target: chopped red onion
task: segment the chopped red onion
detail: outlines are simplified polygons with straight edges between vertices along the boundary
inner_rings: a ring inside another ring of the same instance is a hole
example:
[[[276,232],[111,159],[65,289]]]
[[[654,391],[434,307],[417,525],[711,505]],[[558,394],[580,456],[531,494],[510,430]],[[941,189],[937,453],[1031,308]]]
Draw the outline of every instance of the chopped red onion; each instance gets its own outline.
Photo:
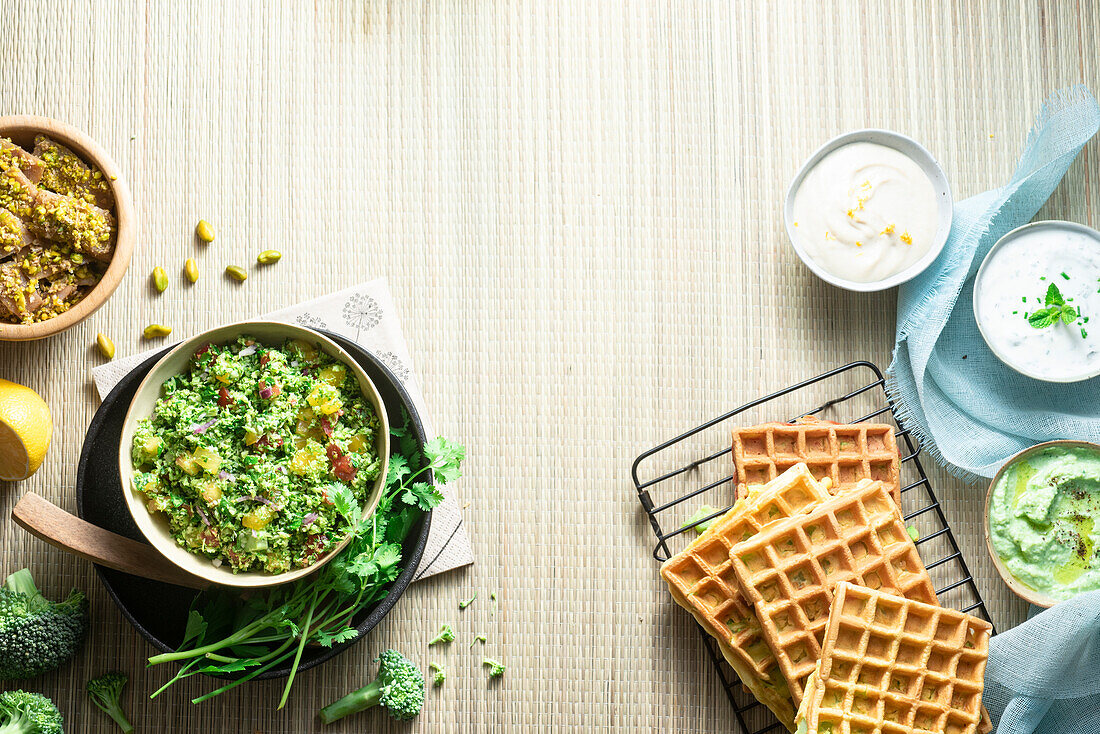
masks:
[[[208,518],[204,512],[203,512],[202,508],[197,505],[193,506],[197,512],[205,525],[210,528],[210,522]]]
[[[216,423],[216,418],[210,420],[203,424],[194,424],[189,427],[193,434],[202,434],[212,426]]]
[[[218,476],[219,479],[232,483],[236,483],[236,478],[224,470],[220,470]]]
[[[260,389],[259,394],[260,398],[265,399],[271,399],[274,393],[273,388],[269,386],[266,386]]]
[[[249,356],[256,353],[257,349],[255,345],[250,345],[240,350],[239,356]]]
[[[319,518],[319,514],[311,512],[303,518],[302,529],[306,528]]]

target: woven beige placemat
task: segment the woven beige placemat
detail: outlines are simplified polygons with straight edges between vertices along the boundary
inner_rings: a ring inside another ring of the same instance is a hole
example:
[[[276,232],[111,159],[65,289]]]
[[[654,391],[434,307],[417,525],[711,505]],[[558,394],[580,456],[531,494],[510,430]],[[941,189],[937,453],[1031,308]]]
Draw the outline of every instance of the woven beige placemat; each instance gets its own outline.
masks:
[[[388,283],[381,278],[267,314],[264,319],[326,330],[344,337],[376,355],[405,387],[421,419],[427,437],[435,435],[429,412],[419,385]],[[472,563],[474,559],[459,507],[443,486],[444,500],[434,509],[428,540],[414,581]],[[159,349],[122,358],[94,368],[91,373],[101,398],[107,395],[121,379]]]

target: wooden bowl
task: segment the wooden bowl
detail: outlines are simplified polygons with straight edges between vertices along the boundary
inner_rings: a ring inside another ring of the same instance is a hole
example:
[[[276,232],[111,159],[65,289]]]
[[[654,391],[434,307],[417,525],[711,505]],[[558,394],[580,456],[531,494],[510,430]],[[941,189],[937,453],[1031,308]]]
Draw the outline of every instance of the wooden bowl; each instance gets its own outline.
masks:
[[[26,115],[0,116],[0,136],[9,138],[18,145],[31,150],[36,135],[43,134],[69,148],[91,166],[99,169],[107,179],[114,195],[117,230],[115,250],[107,269],[100,280],[86,296],[67,311],[49,320],[31,324],[13,324],[0,321],[0,341],[23,341],[45,338],[61,332],[85,319],[105,303],[118,286],[129,264],[135,243],[137,224],[131,193],[117,165],[102,147],[86,134],[66,124],[46,117]]]
[[[139,530],[156,549],[173,563],[189,573],[219,585],[246,588],[267,587],[294,581],[314,572],[338,554],[350,540],[350,535],[310,566],[282,573],[244,572],[234,573],[226,566],[214,566],[211,561],[180,546],[170,532],[166,517],[161,513],[152,513],[146,508],[146,496],[134,487],[131,451],[135,429],[139,420],[150,416],[166,379],[185,371],[194,352],[206,343],[224,344],[245,333],[266,344],[280,344],[287,339],[301,339],[312,343],[344,365],[357,379],[364,399],[372,406],[381,423],[374,447],[382,462],[379,474],[362,509],[365,518],[375,510],[384,490],[390,452],[388,415],[377,388],[357,361],[329,338],[304,327],[274,322],[255,321],[229,324],[202,333],[180,343],[165,354],[151,369],[137,388],[123,422],[118,459],[123,494],[128,508]]]
[[[1090,442],[1074,440],[1055,440],[1038,444],[1020,451],[1005,461],[991,481],[985,497],[983,524],[986,548],[999,575],[1012,592],[1025,601],[1040,607],[1050,608],[1060,601],[1030,587],[1015,577],[1003,562],[992,545],[990,538],[990,529],[989,510],[993,489],[1007,468],[1019,460],[1044,449],[1057,446],[1069,448],[1087,448],[1100,452],[1100,445]]]

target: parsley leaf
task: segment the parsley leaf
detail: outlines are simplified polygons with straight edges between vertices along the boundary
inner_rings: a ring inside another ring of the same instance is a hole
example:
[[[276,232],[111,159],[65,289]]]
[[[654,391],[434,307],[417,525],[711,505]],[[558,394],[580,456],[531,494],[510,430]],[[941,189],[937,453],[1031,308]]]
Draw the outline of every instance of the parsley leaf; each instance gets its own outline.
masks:
[[[359,504],[350,488],[346,484],[340,483],[332,483],[326,487],[337,511],[353,526],[357,524],[359,519]]]
[[[427,441],[424,449],[429,461],[429,466],[433,471],[436,479],[441,483],[447,483],[461,477],[460,465],[465,458],[465,448],[460,444],[451,442],[441,436]]]
[[[408,461],[402,454],[395,454],[390,457],[387,473],[386,484],[391,485],[400,484],[411,472]]]
[[[402,494],[402,501],[409,505],[414,505],[424,511],[428,511],[437,505],[442,501],[443,497],[442,493],[432,485],[426,482],[418,482],[410,485],[406,491]]]

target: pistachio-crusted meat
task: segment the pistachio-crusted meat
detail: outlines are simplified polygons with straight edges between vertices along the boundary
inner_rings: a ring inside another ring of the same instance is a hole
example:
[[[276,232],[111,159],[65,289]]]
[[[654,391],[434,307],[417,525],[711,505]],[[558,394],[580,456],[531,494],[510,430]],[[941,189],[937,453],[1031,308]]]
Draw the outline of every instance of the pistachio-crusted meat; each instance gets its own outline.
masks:
[[[17,168],[9,168],[0,175],[0,205],[20,217],[34,235],[70,248],[96,260],[109,261],[113,252],[115,230],[113,217],[109,212],[83,200],[49,191],[34,184]]]
[[[0,169],[5,170],[11,168],[17,168],[22,171],[32,183],[37,183],[41,180],[44,170],[43,160],[16,145],[9,139],[0,137]]]
[[[40,160],[43,167],[39,184],[42,188],[61,194],[77,198],[104,209],[114,208],[114,197],[109,183],[103,173],[90,167],[68,148],[40,134],[35,139],[34,157]]]

